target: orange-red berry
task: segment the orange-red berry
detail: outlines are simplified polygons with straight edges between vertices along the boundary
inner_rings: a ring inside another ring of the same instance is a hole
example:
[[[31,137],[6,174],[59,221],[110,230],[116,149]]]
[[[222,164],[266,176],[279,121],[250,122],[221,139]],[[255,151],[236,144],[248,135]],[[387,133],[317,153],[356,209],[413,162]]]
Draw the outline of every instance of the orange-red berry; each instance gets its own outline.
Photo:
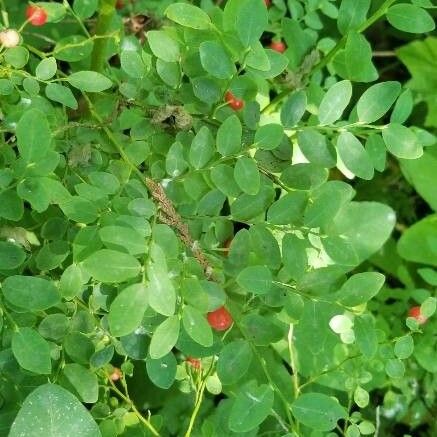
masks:
[[[218,331],[224,331],[228,329],[232,325],[233,321],[231,314],[222,306],[214,311],[207,314],[207,318],[208,322],[212,328]]]
[[[409,309],[408,316],[416,319],[417,322],[421,325],[426,323],[428,319],[421,313],[420,306],[415,306]]]
[[[233,110],[241,110],[244,106],[244,101],[235,97],[231,91],[227,91],[225,95],[225,100],[228,104]]]
[[[271,49],[280,53],[284,53],[285,52],[287,48],[286,44],[282,41],[272,41],[270,45],[270,47]]]
[[[26,16],[30,23],[35,26],[43,26],[47,21],[47,12],[41,7],[33,5],[28,5],[26,9]]]

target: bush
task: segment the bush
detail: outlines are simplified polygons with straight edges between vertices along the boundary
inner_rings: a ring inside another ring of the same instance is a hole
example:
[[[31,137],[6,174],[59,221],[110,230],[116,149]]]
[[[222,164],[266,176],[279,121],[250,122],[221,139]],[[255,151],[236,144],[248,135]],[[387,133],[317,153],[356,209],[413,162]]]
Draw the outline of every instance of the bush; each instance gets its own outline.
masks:
[[[1,435],[93,437],[134,436],[284,436],[436,435],[435,402],[437,388],[435,298],[437,279],[437,197],[436,106],[437,40],[433,35],[435,6],[427,0],[400,3],[393,0],[243,0],[184,2],[144,0],[82,0],[32,3],[1,0],[0,65],[1,144],[0,149],[0,301],[2,348],[0,352]]]

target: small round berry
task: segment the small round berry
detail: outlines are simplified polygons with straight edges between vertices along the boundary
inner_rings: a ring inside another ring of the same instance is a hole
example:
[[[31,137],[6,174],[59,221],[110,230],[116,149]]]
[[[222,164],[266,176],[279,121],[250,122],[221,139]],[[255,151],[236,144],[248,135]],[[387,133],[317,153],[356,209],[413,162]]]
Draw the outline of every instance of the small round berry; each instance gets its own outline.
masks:
[[[201,361],[198,359],[190,357],[187,357],[186,360],[187,363],[196,370],[200,370],[201,366]]]
[[[11,48],[15,47],[19,44],[20,40],[20,36],[19,34],[16,30],[12,29],[7,29],[0,32],[0,44],[4,46],[6,48]]]
[[[207,314],[207,319],[210,326],[214,329],[218,331],[224,331],[228,329],[232,325],[233,321],[231,314],[222,306],[216,310]]]
[[[272,41],[270,45],[270,47],[271,49],[280,53],[284,53],[285,52],[287,48],[285,43],[282,41]]]
[[[35,26],[43,26],[47,21],[47,14],[44,8],[38,6],[32,5],[28,5],[26,9],[26,16],[30,23]]]
[[[229,105],[232,109],[237,111],[242,109],[244,106],[244,101],[235,97],[231,91],[227,91],[225,95],[225,100]]]
[[[415,306],[409,309],[408,316],[414,318],[415,318],[419,325],[422,325],[426,323],[428,319],[423,315],[421,313],[420,306]]]
[[[121,370],[119,368],[115,367],[114,367],[113,371],[110,376],[111,381],[115,382],[121,379],[122,375],[123,375]]]

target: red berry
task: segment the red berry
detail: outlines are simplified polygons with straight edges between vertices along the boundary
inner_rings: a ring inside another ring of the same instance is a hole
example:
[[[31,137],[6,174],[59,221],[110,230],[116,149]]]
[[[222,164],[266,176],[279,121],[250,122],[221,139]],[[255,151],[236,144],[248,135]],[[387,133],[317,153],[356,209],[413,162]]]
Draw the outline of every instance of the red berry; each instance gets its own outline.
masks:
[[[227,91],[225,95],[225,100],[233,110],[241,110],[244,106],[244,101],[235,97],[231,91]]]
[[[428,319],[423,315],[421,313],[420,306],[415,306],[409,309],[408,316],[416,319],[417,322],[421,325],[426,323]]]
[[[232,325],[233,321],[231,314],[223,307],[221,307],[216,310],[207,314],[207,318],[208,322],[212,328],[218,331],[224,331],[228,329]]]
[[[119,380],[122,376],[123,375],[121,370],[119,368],[115,367],[114,368],[112,374],[110,375],[110,379],[114,382]]]
[[[116,5],[116,9],[123,9],[125,5],[123,0],[117,0]]]
[[[196,370],[200,370],[201,366],[201,361],[198,359],[190,357],[187,357],[186,360],[186,362],[190,365]]]
[[[264,2],[267,8],[271,6],[271,0],[264,0]]]
[[[45,10],[41,7],[40,7],[33,5],[28,5],[26,9],[26,16],[30,23],[35,26],[42,26],[46,23],[47,19],[47,14]]]
[[[280,53],[284,53],[287,48],[285,43],[282,41],[272,41],[270,45],[270,47],[271,49]]]

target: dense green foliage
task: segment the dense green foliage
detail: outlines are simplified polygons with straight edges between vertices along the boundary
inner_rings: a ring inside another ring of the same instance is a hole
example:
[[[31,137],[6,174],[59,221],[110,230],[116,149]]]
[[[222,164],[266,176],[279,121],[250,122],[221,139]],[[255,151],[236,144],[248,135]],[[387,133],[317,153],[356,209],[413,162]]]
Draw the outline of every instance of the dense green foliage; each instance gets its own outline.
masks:
[[[35,2],[30,10],[27,1],[0,0],[2,24],[0,30],[0,435],[35,437],[234,436],[436,436],[437,356],[436,323],[437,249],[437,185],[437,38],[433,36],[435,7],[430,0],[229,0],[225,1],[91,0]]]

